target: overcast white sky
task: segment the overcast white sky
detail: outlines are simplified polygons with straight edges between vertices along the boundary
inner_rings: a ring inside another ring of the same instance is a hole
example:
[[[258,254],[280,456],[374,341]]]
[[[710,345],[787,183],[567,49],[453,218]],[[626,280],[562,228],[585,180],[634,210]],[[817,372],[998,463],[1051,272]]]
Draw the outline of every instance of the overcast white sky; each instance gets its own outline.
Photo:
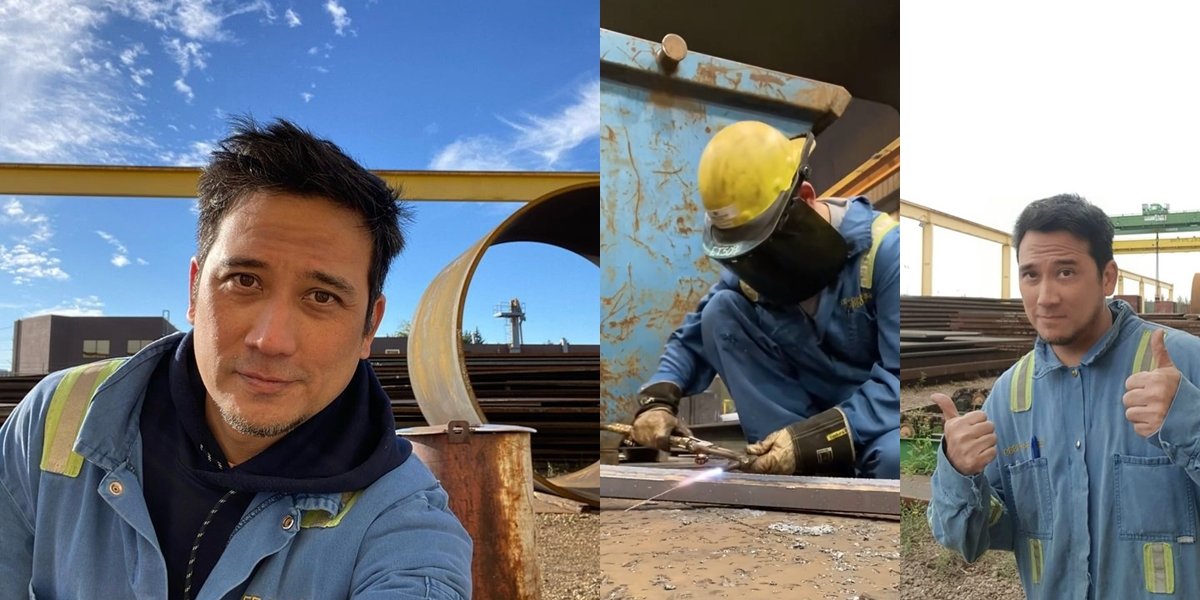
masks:
[[[1139,3],[1027,2],[980,3],[909,1],[901,7],[903,198],[1008,232],[1027,202],[1064,192],[1079,193],[1111,215],[1140,213],[1142,203],[1169,203],[1173,212],[1200,211],[1195,175],[1200,158],[1195,141],[1200,138],[1200,37],[1196,33],[1200,9],[1184,2]],[[1000,246],[937,228],[934,235],[933,292],[938,295],[1000,297]],[[921,228],[913,220],[902,219],[902,294],[920,294]],[[1159,278],[1175,284],[1175,296],[1189,297],[1193,275],[1200,270],[1200,253],[1161,254]],[[1153,278],[1156,259],[1151,255],[1117,255],[1119,267]],[[1012,297],[1019,297],[1013,259]],[[1137,294],[1137,285],[1126,282],[1126,294]]]

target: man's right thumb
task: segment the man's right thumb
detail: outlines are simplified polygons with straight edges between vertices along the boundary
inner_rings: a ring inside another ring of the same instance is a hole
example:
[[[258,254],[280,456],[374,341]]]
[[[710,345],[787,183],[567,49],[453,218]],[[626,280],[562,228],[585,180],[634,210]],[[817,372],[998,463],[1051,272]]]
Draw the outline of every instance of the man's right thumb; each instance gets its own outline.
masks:
[[[959,414],[953,400],[947,395],[939,393],[935,393],[930,396],[936,405],[940,408],[943,415],[946,419],[957,418]]]

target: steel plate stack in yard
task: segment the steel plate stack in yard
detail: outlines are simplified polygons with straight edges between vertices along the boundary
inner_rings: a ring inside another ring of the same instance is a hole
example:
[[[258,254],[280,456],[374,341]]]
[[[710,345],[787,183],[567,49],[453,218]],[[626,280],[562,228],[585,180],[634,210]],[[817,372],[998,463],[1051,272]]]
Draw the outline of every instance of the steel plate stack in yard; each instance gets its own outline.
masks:
[[[524,352],[517,354],[466,354],[467,375],[481,405],[491,422],[530,427],[538,431],[532,436],[533,458],[534,462],[589,462],[597,460],[597,424],[599,420],[599,350],[573,348],[571,353],[553,352]],[[397,428],[425,425],[409,381],[406,356],[400,355],[372,355],[370,361],[392,402]],[[7,418],[17,403],[41,380],[42,376],[0,377],[0,424]]]

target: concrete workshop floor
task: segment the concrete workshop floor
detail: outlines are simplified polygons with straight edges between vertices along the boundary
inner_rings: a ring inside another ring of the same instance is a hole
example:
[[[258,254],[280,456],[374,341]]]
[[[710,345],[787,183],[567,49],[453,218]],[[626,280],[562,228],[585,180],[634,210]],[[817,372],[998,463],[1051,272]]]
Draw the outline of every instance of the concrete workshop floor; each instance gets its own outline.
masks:
[[[894,521],[734,508],[697,507],[683,504],[654,502],[625,513],[636,501],[603,499],[600,517],[601,598],[607,600],[733,598],[749,599],[770,597],[842,600],[860,598],[899,599],[900,559],[900,522]]]

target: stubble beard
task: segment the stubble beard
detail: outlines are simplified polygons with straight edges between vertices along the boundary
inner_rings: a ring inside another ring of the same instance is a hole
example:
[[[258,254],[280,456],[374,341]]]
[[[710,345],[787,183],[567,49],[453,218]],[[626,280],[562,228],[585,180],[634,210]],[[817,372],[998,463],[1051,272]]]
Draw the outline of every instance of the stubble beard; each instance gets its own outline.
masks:
[[[214,402],[217,407],[223,421],[234,430],[243,435],[261,438],[272,438],[290,433],[309,419],[311,415],[303,415],[291,422],[282,423],[260,424],[252,423],[246,419],[232,406]]]

